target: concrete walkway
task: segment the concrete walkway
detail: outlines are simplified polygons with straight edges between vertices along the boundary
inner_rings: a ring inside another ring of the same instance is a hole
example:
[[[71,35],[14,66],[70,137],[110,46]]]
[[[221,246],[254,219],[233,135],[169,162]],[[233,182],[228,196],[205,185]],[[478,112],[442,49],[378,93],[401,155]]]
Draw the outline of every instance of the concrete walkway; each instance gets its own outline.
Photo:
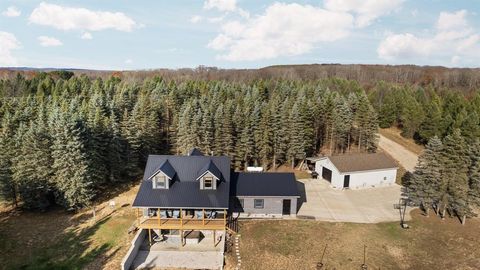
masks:
[[[418,155],[410,151],[401,145],[379,134],[379,142],[378,146],[390,155],[395,159],[408,171],[413,172],[418,160]]]
[[[302,204],[297,216],[299,218],[309,218],[322,221],[341,222],[370,223],[374,223],[392,221],[400,221],[400,217],[399,210],[394,209],[394,204],[398,203],[401,196],[401,186],[395,184],[391,186],[356,190],[335,190],[329,187],[328,181],[317,179],[312,179],[308,180],[300,180],[302,184],[300,186],[305,189],[306,201]],[[406,221],[410,219],[407,213]]]

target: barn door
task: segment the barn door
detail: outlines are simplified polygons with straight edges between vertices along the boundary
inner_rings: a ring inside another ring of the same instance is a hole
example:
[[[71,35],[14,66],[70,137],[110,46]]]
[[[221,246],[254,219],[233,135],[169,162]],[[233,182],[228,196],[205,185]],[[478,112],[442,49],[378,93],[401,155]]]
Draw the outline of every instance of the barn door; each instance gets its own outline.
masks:
[[[345,175],[344,178],[344,183],[343,187],[345,188],[349,188],[350,176],[351,175]]]
[[[332,175],[332,171],[324,167],[322,169],[322,178],[330,182],[331,182]]]

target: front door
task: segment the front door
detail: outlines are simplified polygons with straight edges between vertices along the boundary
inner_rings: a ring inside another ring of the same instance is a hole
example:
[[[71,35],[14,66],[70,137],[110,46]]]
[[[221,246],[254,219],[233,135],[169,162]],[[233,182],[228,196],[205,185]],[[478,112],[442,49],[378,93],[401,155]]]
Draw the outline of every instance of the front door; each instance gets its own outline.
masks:
[[[282,214],[285,215],[290,215],[291,213],[291,200],[283,200],[283,207]]]
[[[344,183],[343,187],[345,188],[349,188],[350,176],[351,175],[345,175],[344,178]]]

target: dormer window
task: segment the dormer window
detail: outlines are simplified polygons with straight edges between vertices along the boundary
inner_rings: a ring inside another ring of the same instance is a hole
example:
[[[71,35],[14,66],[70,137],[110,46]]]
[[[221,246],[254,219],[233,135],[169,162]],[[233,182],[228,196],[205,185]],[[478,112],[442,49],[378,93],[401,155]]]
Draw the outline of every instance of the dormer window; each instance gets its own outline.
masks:
[[[214,187],[213,183],[214,179],[212,176],[205,176],[204,179],[204,189],[213,189]]]
[[[167,177],[161,174],[157,174],[153,179],[153,188],[159,189],[163,189],[167,188]]]
[[[215,165],[211,159],[198,173],[198,177],[195,179],[200,182],[199,185],[200,189],[205,190],[216,190],[217,186],[220,181],[221,173]]]
[[[154,173],[149,178],[152,182],[152,188],[155,189],[169,189],[172,180],[176,173],[174,169],[167,160],[162,163],[162,164],[158,170]]]

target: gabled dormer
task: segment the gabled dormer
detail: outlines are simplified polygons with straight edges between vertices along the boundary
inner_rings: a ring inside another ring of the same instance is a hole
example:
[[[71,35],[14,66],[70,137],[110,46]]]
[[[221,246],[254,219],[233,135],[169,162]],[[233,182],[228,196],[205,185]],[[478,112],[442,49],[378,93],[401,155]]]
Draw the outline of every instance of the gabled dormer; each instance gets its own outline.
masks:
[[[169,188],[171,184],[172,180],[176,173],[174,169],[171,165],[167,159],[159,168],[156,172],[149,177],[149,180],[153,181],[152,182],[152,188],[155,189],[169,189]]]
[[[219,182],[221,178],[221,174],[220,170],[216,167],[212,160],[210,160],[199,172],[196,180],[199,181],[199,188],[202,190],[216,190],[217,188],[218,182]]]

